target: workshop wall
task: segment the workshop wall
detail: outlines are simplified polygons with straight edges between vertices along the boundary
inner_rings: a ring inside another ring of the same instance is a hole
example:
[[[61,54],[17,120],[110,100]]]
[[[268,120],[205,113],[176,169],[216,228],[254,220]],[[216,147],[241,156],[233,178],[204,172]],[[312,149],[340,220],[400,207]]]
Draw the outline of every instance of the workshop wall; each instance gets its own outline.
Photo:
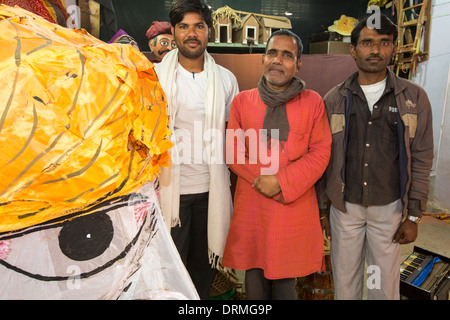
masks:
[[[252,0],[209,0],[208,2],[212,7],[212,11],[227,5],[235,10],[259,13],[270,15],[277,15],[284,16],[284,12],[292,12],[290,18],[292,25],[292,31],[300,36],[304,44],[304,53],[309,53],[309,36],[314,33],[325,31],[334,21],[339,19],[342,14],[357,18],[365,13],[368,0],[333,1],[335,0],[262,0],[258,1]],[[168,15],[172,0],[154,0],[150,1],[140,0],[125,1],[113,0],[118,29],[123,29],[135,39],[144,51],[148,50],[148,44],[145,35],[146,31],[154,20],[160,21],[164,20],[168,21]]]

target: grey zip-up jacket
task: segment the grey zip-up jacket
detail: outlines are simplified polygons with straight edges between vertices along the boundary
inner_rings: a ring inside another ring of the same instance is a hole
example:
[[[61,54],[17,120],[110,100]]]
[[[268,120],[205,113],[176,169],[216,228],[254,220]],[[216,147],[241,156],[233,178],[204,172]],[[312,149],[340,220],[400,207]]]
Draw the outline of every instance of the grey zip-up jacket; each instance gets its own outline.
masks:
[[[403,213],[421,217],[428,200],[430,171],[432,166],[434,145],[433,144],[432,111],[428,96],[422,87],[410,81],[396,76],[392,71],[388,70],[388,76],[392,79],[394,86],[394,92],[398,110],[399,161],[400,171],[401,198],[403,205]],[[332,134],[332,148],[330,161],[324,176],[318,182],[316,186],[320,209],[325,210],[330,200],[333,206],[342,212],[346,212],[344,195],[345,191],[345,180],[344,173],[346,155],[347,135],[347,125],[351,108],[352,92],[348,88],[351,82],[359,73],[355,73],[345,81],[330,90],[323,99],[325,104]]]

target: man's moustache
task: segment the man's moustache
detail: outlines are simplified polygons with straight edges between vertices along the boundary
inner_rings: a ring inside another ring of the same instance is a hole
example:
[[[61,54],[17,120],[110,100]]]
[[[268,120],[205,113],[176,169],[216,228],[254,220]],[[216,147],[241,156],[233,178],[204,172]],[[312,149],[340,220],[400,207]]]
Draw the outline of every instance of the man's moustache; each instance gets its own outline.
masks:
[[[160,55],[163,55],[164,53],[171,52],[169,51],[171,50],[167,49],[163,51],[158,51],[159,56]]]
[[[200,44],[200,41],[194,38],[189,38],[185,40],[184,39],[184,43],[191,42],[196,42]]]

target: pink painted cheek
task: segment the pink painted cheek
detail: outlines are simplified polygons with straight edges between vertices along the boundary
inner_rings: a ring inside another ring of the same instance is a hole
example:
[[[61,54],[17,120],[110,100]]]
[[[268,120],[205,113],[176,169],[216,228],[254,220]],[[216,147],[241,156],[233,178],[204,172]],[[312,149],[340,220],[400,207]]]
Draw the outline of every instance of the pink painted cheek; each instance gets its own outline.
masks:
[[[8,256],[10,251],[11,251],[11,240],[3,240],[1,241],[0,242],[0,259],[2,260],[6,260]]]

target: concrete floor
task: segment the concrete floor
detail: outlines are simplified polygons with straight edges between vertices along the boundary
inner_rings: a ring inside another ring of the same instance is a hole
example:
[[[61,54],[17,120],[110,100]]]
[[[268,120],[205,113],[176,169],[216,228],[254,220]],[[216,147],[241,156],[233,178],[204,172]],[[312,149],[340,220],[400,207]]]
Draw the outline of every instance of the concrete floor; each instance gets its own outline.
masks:
[[[402,261],[408,257],[413,250],[414,246],[417,246],[435,253],[442,255],[446,257],[450,257],[450,224],[431,216],[424,216],[423,219],[419,225],[419,229],[418,236],[415,242],[408,244],[402,246]]]

